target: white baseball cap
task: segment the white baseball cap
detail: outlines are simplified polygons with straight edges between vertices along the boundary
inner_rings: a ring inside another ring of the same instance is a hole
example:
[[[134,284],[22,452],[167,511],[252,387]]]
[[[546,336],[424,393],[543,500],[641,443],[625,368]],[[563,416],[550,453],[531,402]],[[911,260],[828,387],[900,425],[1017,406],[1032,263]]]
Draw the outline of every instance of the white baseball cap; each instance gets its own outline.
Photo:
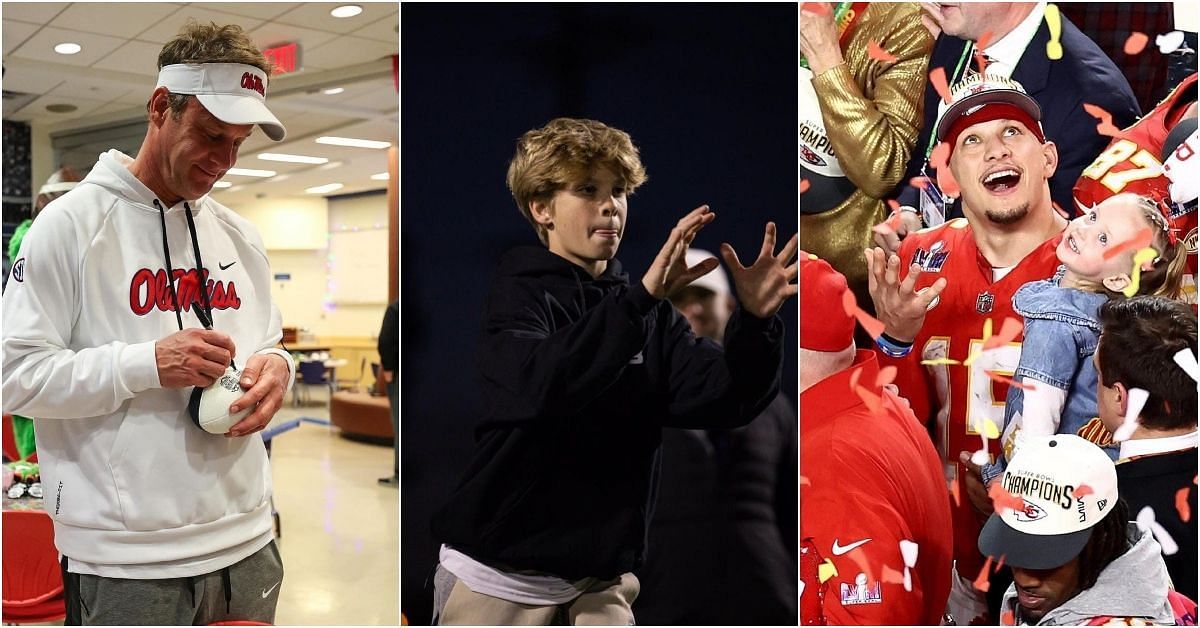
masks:
[[[1022,510],[1003,508],[988,519],[979,537],[978,548],[986,555],[1004,559],[1011,566],[1028,569],[1053,569],[1067,563],[1079,554],[1090,538],[1093,529],[1114,507],[1118,499],[1117,478],[1114,464],[1104,451],[1091,442],[1075,434],[1029,437],[1020,441],[1001,481],[1004,489],[1025,503]]]
[[[1026,91],[1020,83],[1007,77],[988,74],[973,74],[951,87],[951,101],[949,105],[939,100],[939,113],[935,130],[938,141],[945,141],[953,125],[960,117],[973,114],[985,105],[999,103],[1009,104],[1017,107],[1031,117],[1038,128],[1036,130],[1044,137],[1041,126],[1042,114],[1040,106]]]
[[[266,98],[267,74],[262,70],[252,65],[232,63],[203,63],[199,64],[175,64],[164,66],[160,71],[156,87],[166,87],[171,93],[195,95],[198,100],[214,117],[228,124],[258,124],[269,138],[275,141],[284,140],[286,129],[265,105]]]
[[[730,295],[729,281],[723,268],[719,264],[716,268],[692,281],[688,287],[699,287],[723,296]],[[716,258],[714,254],[706,250],[694,248],[688,248],[685,254],[685,262],[689,268],[709,258]]]

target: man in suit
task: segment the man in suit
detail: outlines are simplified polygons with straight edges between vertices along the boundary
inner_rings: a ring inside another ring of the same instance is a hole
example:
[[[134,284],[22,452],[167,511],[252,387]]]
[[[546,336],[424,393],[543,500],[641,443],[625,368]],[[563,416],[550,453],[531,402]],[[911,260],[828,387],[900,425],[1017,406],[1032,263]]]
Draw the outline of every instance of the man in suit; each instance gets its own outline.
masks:
[[[1112,124],[1121,129],[1131,124],[1142,114],[1127,80],[1109,57],[1064,16],[1060,16],[1062,58],[1051,60],[1046,46],[1051,40],[1044,2],[1036,3],[923,3],[923,21],[937,38],[930,59],[929,72],[942,68],[951,86],[979,70],[978,58],[984,58],[987,73],[1017,80],[1040,105],[1046,138],[1059,147],[1059,167],[1050,182],[1052,200],[1064,211],[1073,213],[1072,188],[1082,171],[1104,149],[1109,140],[1097,132],[1098,121],[1083,109],[1084,102],[1096,105],[1112,114]],[[894,231],[883,225],[876,226],[876,242],[888,250],[897,250],[899,238],[919,227],[924,210],[924,226],[934,226],[938,220],[922,207],[922,191],[909,183],[924,171],[936,182],[935,171],[927,162],[934,146],[935,119],[945,107],[931,82],[927,82],[924,95],[923,126],[901,183],[894,192],[901,206],[912,210],[902,212],[903,224]],[[962,217],[961,204],[946,204],[944,218]],[[930,198],[940,196],[934,188],[928,188]],[[980,55],[978,49],[980,40],[985,45]]]

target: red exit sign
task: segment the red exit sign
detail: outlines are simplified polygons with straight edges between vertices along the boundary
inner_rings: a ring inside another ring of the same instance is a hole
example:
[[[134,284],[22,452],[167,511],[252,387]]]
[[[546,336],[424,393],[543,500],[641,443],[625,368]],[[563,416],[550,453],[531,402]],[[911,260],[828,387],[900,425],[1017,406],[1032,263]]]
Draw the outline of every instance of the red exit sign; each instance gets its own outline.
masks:
[[[299,48],[297,43],[289,43],[265,49],[262,51],[265,56],[274,63],[276,70],[275,75],[279,75],[293,72],[297,70],[298,66]]]

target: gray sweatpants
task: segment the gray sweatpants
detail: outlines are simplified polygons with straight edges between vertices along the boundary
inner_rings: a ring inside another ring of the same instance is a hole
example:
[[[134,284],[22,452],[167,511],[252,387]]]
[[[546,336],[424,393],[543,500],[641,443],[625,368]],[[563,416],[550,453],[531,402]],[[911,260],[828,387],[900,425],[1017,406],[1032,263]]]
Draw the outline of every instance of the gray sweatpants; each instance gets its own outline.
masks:
[[[86,574],[64,573],[67,614],[65,625],[207,625],[218,621],[247,620],[273,623],[283,576],[283,567],[277,544],[273,541],[258,552],[224,569],[193,577],[145,580],[139,579],[110,578]],[[64,571],[68,560],[64,557]]]

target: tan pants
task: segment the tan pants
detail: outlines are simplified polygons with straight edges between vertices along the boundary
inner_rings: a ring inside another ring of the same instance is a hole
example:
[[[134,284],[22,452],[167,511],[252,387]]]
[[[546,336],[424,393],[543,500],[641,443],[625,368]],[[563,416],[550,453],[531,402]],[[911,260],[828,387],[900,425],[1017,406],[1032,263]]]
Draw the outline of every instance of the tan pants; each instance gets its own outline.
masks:
[[[631,606],[640,591],[639,580],[631,573],[626,573],[615,580],[599,581],[570,602],[555,606],[540,606],[511,602],[475,592],[439,565],[435,579],[436,586],[450,586],[450,591],[440,609],[434,609],[440,625],[580,625],[635,625]],[[445,594],[439,591],[434,597],[440,601]]]

